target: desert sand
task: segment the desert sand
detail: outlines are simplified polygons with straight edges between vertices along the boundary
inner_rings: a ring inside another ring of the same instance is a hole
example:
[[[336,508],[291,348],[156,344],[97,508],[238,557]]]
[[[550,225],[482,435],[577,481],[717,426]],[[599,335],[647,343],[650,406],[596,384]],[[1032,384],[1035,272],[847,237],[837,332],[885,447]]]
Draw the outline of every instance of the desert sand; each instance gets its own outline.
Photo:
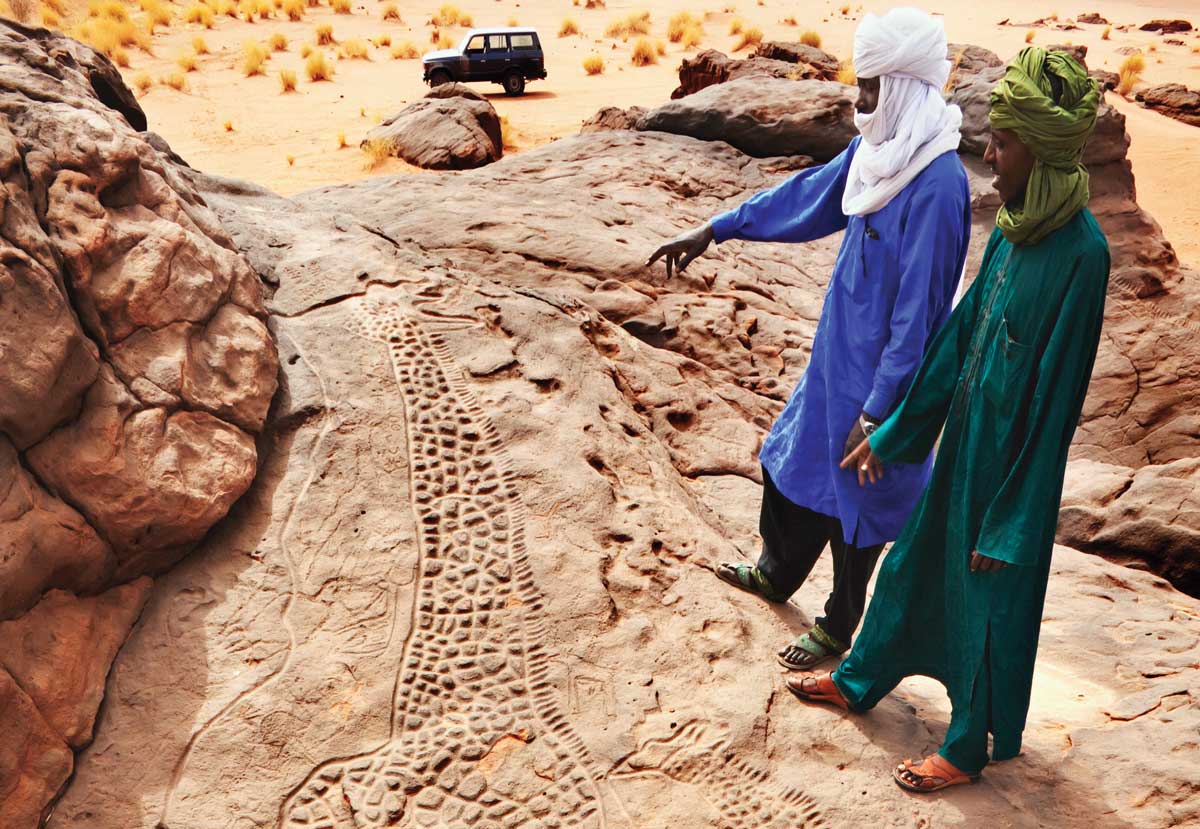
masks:
[[[154,37],[154,58],[131,50],[131,66],[122,72],[129,81],[144,71],[156,80],[176,70],[175,59],[199,33],[213,53],[198,58],[199,71],[188,73],[187,92],[158,84],[140,99],[152,126],[191,164],[214,173],[253,180],[283,195],[369,176],[419,170],[394,159],[370,171],[356,145],[369,127],[426,93],[419,60],[393,60],[387,47],[369,47],[370,60],[337,59],[333,82],[308,83],[304,76],[299,46],[314,42],[315,26],[328,22],[339,41],[390,36],[394,45],[409,40],[423,51],[431,49],[429,20],[439,4],[398,2],[402,23],[381,19],[386,0],[355,2],[350,15],[336,14],[326,4],[309,10],[303,21],[290,22],[281,14],[252,24],[217,16],[213,30],[178,22]],[[611,2],[606,8],[589,10],[566,1],[517,3],[470,0],[455,5],[472,17],[475,26],[505,25],[512,20],[538,28],[547,56],[548,80],[531,83],[524,97],[512,100],[491,84],[476,85],[510,123],[510,140],[517,151],[576,133],[580,123],[603,106],[657,106],[676,87],[678,61],[708,47],[732,54],[739,37],[728,32],[734,18],[762,30],[765,40],[795,40],[805,29],[819,33],[824,49],[849,60],[855,26],[864,12],[883,12],[894,3],[854,3],[846,16],[837,2],[790,3],[779,0],[697,3],[678,0],[651,3]],[[1145,85],[1174,81],[1200,88],[1200,34],[1171,35],[1188,45],[1166,45],[1164,36],[1136,30],[1149,19],[1197,17],[1196,5],[1188,2],[1112,2],[1074,7],[1003,0],[989,3],[934,4],[927,9],[944,15],[950,41],[981,44],[1006,57],[1023,46],[1029,27],[995,25],[1005,18],[1018,24],[1056,15],[1063,21],[1083,12],[1098,12],[1114,24],[1108,40],[1100,38],[1106,26],[1082,24],[1075,32],[1033,27],[1035,44],[1070,43],[1087,45],[1089,67],[1116,70],[1124,56],[1116,50],[1129,47],[1146,50]],[[1110,95],[1130,118],[1131,156],[1142,202],[1159,221],[1185,261],[1200,261],[1200,236],[1189,188],[1180,187],[1200,160],[1200,133]],[[632,42],[603,37],[608,22],[643,9],[652,12],[652,38],[666,40],[666,21],[679,10],[705,16],[705,38],[697,48],[685,50],[670,42],[656,66],[634,67],[630,61]],[[290,49],[269,59],[265,75],[246,78],[239,68],[244,41],[264,42],[276,31],[287,37]],[[300,79],[296,93],[281,95],[277,76],[280,69],[295,70]],[[594,51],[604,57],[607,67],[601,76],[587,76],[581,61]],[[582,34],[561,39],[555,35],[565,17],[576,21]],[[463,28],[444,29],[457,42]],[[350,147],[340,150],[338,136],[343,134]],[[782,22],[794,16],[797,27]]]

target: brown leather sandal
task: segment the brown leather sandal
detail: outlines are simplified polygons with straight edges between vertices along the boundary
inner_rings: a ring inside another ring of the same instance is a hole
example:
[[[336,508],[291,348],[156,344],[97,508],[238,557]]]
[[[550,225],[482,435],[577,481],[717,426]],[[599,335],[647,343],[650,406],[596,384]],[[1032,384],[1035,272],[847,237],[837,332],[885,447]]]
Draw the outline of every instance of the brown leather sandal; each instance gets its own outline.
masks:
[[[850,706],[840,690],[832,680],[830,672],[817,673],[805,672],[786,679],[785,684],[789,691],[802,700],[809,702],[829,704],[846,711],[850,711]]]
[[[922,794],[936,792],[954,785],[977,782],[980,778],[979,774],[965,774],[957,769],[939,754],[935,753],[927,757],[918,765],[910,758],[903,761],[893,772],[893,778],[898,785],[909,791]]]

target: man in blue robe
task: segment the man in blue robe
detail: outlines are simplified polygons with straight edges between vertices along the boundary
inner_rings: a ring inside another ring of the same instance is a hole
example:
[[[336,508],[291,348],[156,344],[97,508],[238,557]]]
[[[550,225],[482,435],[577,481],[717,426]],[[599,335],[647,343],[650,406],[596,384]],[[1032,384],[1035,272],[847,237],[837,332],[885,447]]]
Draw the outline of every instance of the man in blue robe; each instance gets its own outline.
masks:
[[[761,448],[764,489],[760,523],[763,546],[757,566],[721,562],[716,571],[723,580],[772,601],[785,602],[805,580],[826,545],[832,547],[834,586],[814,627],[779,651],[779,662],[791,670],[805,670],[848,649],[864,610],[867,586],[884,545],[897,537],[930,477],[931,461],[890,466],[885,475],[860,488],[856,470],[838,468],[841,461],[892,412],[906,392],[929,342],[948,318],[968,250],[971,210],[968,182],[957,152],[962,113],[940,95],[950,70],[942,22],[914,9],[897,9],[880,18],[869,14],[855,33],[854,62],[859,77],[855,121],[861,134],[841,154],[823,166],[809,168],[659,248],[648,262],[666,258],[668,273],[685,268],[714,241],[808,242],[845,230],[804,375]]]

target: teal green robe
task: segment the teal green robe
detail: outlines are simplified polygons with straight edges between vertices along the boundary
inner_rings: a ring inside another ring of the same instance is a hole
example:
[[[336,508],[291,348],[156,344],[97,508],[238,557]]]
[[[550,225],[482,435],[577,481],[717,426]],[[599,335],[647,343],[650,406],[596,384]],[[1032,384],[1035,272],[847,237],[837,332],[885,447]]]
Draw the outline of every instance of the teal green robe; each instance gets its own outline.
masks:
[[[875,454],[886,464],[920,462],[945,427],[929,484],[882,566],[862,630],[833,679],[856,711],[871,708],[907,675],[928,675],[946,685],[954,713],[941,754],[965,772],[976,773],[988,762],[987,735],[994,735],[994,760],[1017,755],[1028,708],[1037,642],[1069,446],[1081,412],[1100,336],[1110,264],[1108,245],[1091,212],[1085,209],[1037,244],[1014,247],[995,229],[986,248],[979,274],[931,345],[903,402],[869,440]],[[997,572],[970,572],[969,556],[974,551],[1010,564]]]

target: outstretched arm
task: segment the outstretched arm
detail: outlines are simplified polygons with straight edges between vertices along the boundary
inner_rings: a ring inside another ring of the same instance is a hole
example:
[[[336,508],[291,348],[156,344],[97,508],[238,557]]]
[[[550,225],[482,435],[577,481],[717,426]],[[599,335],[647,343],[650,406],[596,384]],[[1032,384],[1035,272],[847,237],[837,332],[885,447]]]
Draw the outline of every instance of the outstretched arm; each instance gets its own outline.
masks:
[[[843,152],[826,164],[799,172],[775,187],[758,193],[737,207],[713,218],[710,223],[717,244],[733,239],[776,242],[805,242],[820,238],[846,228],[848,221],[840,206],[850,164],[860,139],[856,138]]]

